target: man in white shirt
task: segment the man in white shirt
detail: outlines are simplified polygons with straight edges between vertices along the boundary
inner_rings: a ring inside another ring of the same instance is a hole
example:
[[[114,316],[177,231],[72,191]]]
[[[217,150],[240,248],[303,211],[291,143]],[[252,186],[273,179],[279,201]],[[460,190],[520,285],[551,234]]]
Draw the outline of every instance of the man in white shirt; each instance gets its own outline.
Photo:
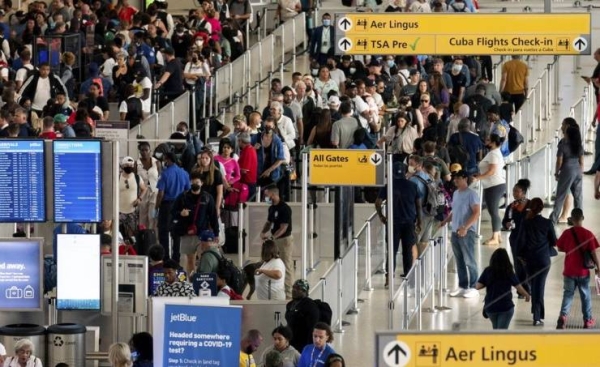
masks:
[[[131,157],[128,156],[122,159],[121,165],[122,171],[119,177],[119,206],[120,222],[126,230],[123,234],[125,238],[126,238],[133,233],[127,233],[127,231],[136,231],[138,219],[138,211],[137,209],[147,188],[145,184],[134,171],[135,171],[135,160]]]
[[[384,104],[382,97],[376,90],[376,82],[370,79],[369,79],[365,81],[365,86],[366,94],[370,95],[374,101],[378,109],[380,111]]]
[[[135,96],[141,100],[142,104],[142,110],[145,116],[149,115],[151,111],[151,97],[152,83],[149,77],[145,75],[145,71],[143,68],[139,68],[134,72],[135,80],[133,81],[133,85],[135,88]]]
[[[16,86],[16,90],[19,90],[27,78],[28,73],[29,74],[36,69],[31,63],[31,51],[26,48],[20,53],[20,58],[22,61],[23,65],[16,73],[15,80]]]
[[[339,88],[340,94],[343,94],[345,90],[346,77],[344,73],[341,69],[337,68],[337,61],[334,56],[329,56],[327,60],[327,65],[330,70],[330,78],[336,82]]]
[[[283,107],[281,103],[277,102],[271,102],[270,107],[270,114],[274,119],[276,123],[278,129],[284,142],[287,146],[290,151],[296,146],[294,139],[296,138],[296,133],[293,124],[292,120],[288,117],[283,115]]]
[[[371,116],[371,112],[367,103],[358,94],[357,84],[352,82],[346,86],[346,95],[350,98],[352,105],[353,112],[352,114],[358,117],[361,124],[367,130],[369,126],[368,122]]]
[[[284,106],[288,107],[292,112],[294,117],[295,125],[294,124],[296,136],[300,141],[300,145],[302,145],[303,127],[303,118],[302,105],[294,100],[294,96],[295,92],[291,88],[286,86],[282,89]]]

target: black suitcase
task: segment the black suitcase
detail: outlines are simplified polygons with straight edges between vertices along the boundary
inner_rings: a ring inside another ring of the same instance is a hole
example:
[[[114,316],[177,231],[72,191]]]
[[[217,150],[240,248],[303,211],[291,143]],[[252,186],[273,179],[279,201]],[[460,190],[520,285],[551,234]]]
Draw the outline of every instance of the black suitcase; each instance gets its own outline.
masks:
[[[238,252],[238,234],[239,226],[232,226],[225,229],[225,243],[222,248],[225,254],[233,254]],[[245,251],[245,237],[242,241]]]

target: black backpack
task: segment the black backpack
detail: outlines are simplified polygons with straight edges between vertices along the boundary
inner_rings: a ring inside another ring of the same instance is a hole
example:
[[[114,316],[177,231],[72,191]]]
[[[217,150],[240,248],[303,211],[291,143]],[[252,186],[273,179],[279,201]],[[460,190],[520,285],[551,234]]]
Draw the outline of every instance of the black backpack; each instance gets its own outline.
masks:
[[[511,153],[515,151],[524,141],[524,138],[522,134],[512,125],[511,124],[510,129],[508,135],[508,146],[509,150]]]
[[[371,135],[368,130],[363,127],[360,121],[356,116],[355,118],[358,125],[358,129],[364,129],[365,131],[365,136],[362,142],[368,150],[369,149],[375,149],[376,147],[376,141]]]
[[[237,293],[237,294],[242,295],[246,284],[245,280],[245,276],[244,272],[235,265],[232,260],[229,259],[224,256],[217,254],[213,251],[208,250],[203,253],[210,253],[214,256],[218,258],[219,266],[218,264],[219,269],[224,269],[228,270],[231,276],[229,280],[227,281],[227,285]]]
[[[487,120],[487,116],[486,107],[482,102],[477,100],[477,98],[469,98],[467,104],[469,107],[469,120],[475,123],[478,132]]]
[[[464,146],[461,133],[459,131],[458,134],[459,144],[452,143],[448,145],[448,152],[452,163],[457,163],[461,165],[463,169],[467,168],[470,157],[469,153]]]
[[[331,308],[329,304],[319,299],[315,299],[314,301],[317,306],[319,310],[319,322],[323,322],[331,326],[332,316],[333,313]]]

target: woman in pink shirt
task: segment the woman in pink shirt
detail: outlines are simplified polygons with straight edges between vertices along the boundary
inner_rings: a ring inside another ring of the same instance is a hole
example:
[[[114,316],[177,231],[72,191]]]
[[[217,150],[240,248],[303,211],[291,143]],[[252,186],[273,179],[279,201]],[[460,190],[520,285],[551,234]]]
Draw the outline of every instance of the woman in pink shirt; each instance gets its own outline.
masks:
[[[225,188],[228,192],[230,190],[232,185],[240,179],[240,169],[238,164],[237,159],[234,155],[232,144],[230,138],[221,138],[219,145],[219,150],[217,155],[215,155],[214,160],[218,162],[223,166],[225,173]]]

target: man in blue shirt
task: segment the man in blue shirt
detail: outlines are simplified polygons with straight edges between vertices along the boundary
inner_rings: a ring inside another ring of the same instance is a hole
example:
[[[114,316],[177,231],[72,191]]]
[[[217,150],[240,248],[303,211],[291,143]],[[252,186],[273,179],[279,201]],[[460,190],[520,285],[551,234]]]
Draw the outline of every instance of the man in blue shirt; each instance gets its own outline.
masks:
[[[176,155],[172,152],[167,152],[164,156],[164,160],[163,164],[165,168],[162,172],[157,184],[158,191],[155,208],[154,218],[158,217],[159,241],[165,250],[165,259],[170,257],[179,264],[180,258],[180,237],[174,234],[172,235],[173,241],[172,254],[169,256],[169,231],[172,218],[170,214],[172,205],[179,195],[191,188],[190,181],[188,173],[176,164]]]
[[[456,265],[459,281],[459,287],[448,295],[452,297],[458,297],[471,298],[480,295],[475,288],[478,277],[478,272],[477,263],[475,257],[475,248],[478,236],[476,226],[480,213],[480,199],[475,191],[468,186],[468,174],[464,169],[457,172],[452,176],[457,189],[453,194],[452,211],[446,219],[440,223],[440,227],[451,222],[451,240],[452,248],[456,261]]]
[[[390,273],[394,275],[396,266],[396,255],[399,249],[400,241],[402,242],[403,276],[407,274],[412,266],[413,262],[416,257],[416,247],[417,239],[416,232],[419,232],[421,225],[421,201],[419,198],[417,184],[405,178],[406,170],[406,165],[400,162],[395,162],[393,168],[394,173],[393,182],[393,187],[394,197],[392,201],[393,209],[393,257],[394,261],[391,273],[388,266],[385,286],[388,286]],[[383,187],[380,192],[375,204],[380,220],[387,225],[387,219],[382,211],[382,207],[383,201],[387,199],[387,187]]]
[[[510,154],[509,146],[507,137],[510,130],[510,125],[505,121],[500,118],[499,106],[493,105],[488,108],[487,113],[488,120],[491,124],[490,128],[489,135],[495,134],[501,137],[506,137],[500,148],[502,154],[504,158],[507,158]]]

